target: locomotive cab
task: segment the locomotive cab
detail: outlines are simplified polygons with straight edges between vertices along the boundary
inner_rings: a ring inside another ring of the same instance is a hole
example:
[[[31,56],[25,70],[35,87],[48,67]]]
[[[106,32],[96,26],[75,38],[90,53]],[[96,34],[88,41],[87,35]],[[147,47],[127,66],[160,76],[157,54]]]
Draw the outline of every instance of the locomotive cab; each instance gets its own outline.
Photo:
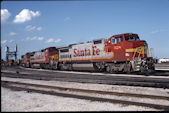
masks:
[[[154,65],[153,58],[149,57],[148,56],[148,45],[146,41],[144,40],[140,40],[137,34],[126,34],[124,35],[125,43],[124,41],[125,45],[124,43],[126,49],[125,52],[126,58],[127,56],[130,61],[131,61],[132,65],[134,71],[140,71],[144,73],[145,72],[153,72],[154,70]]]
[[[125,56],[128,57],[129,57],[130,61],[133,60],[135,59],[133,58],[142,58],[140,59],[147,58],[148,56],[148,46],[146,42],[147,41],[141,40],[140,40],[137,34],[125,34],[124,37],[124,45],[126,49],[125,50]]]
[[[144,71],[144,72],[148,70],[149,69],[154,69],[153,62],[147,62],[146,58],[147,59],[153,59],[148,57],[148,46],[146,41],[144,40],[140,40],[139,36],[136,34],[130,33],[126,33],[124,34],[115,35],[111,37],[107,40],[107,41],[105,45],[105,51],[107,52],[111,52],[115,55],[112,58],[112,62],[117,63],[115,64],[120,63],[122,67],[122,65],[126,62],[127,66],[126,65],[123,67],[125,71],[126,66],[127,67],[129,67],[127,70],[130,71]],[[131,66],[131,69],[130,67]]]
[[[140,59],[147,58],[148,56],[148,46],[146,42],[147,41],[141,40],[140,40],[137,34],[126,33],[126,34],[117,35],[110,37],[107,41],[105,45],[105,51],[108,52],[113,52],[114,54],[113,60],[116,61],[130,61],[134,60],[135,56],[137,58],[142,58]]]

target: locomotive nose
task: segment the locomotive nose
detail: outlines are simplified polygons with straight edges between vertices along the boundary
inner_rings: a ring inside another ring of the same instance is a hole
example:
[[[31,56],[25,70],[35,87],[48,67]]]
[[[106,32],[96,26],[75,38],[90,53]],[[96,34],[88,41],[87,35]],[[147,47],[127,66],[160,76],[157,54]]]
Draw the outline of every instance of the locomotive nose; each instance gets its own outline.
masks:
[[[140,41],[133,42],[133,46],[135,47],[139,47],[142,46],[147,47],[147,42],[144,40],[138,40]]]
[[[133,45],[134,50],[133,51],[133,58],[136,57],[144,58],[148,56],[148,46],[146,41],[144,40],[138,40],[140,41],[136,41],[132,43]]]

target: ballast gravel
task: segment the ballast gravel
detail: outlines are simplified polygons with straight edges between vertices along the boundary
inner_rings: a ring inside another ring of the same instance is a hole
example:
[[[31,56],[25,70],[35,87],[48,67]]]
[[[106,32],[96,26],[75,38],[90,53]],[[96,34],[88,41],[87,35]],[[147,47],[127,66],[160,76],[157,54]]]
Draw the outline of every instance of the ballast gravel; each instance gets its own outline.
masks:
[[[23,91],[12,91],[12,90],[1,87],[1,103],[2,111],[158,111],[158,110],[146,107],[135,106],[133,105],[116,104],[105,102],[91,101],[72,98],[55,96],[36,93]],[[88,89],[94,90],[111,91],[123,92],[141,94],[149,94],[163,96],[169,96],[169,89],[155,88],[138,87],[126,86],[109,85],[97,84],[77,83],[71,82],[50,81],[37,80],[10,78],[5,77],[1,77],[1,80],[3,80],[21,82],[28,83],[41,84],[54,86],[58,86],[71,88]],[[135,98],[135,100],[142,102],[150,102],[155,104],[157,103],[156,101],[152,101],[148,99],[139,99]],[[127,97],[119,97],[106,95],[104,98],[111,98],[124,99]],[[162,100],[158,101],[158,104],[165,105],[169,105],[168,101],[160,101]],[[85,95],[91,96],[104,97],[101,95],[87,94]],[[78,93],[78,96],[79,95],[83,95],[82,93]],[[132,101],[134,100],[129,98],[127,98]],[[73,92],[73,94],[77,94],[77,93]]]

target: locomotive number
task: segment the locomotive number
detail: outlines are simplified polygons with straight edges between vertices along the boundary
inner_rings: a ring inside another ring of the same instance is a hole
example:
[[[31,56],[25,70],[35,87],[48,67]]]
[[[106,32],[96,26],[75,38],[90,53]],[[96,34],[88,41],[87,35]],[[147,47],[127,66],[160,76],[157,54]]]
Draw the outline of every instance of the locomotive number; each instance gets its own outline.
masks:
[[[121,49],[121,46],[114,46],[114,49]]]

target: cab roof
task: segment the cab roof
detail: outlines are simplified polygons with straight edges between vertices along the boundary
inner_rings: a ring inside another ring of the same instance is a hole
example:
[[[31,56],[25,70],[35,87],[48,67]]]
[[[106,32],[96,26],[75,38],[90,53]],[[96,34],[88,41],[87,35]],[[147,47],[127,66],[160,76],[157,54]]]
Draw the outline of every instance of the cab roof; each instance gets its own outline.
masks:
[[[136,35],[138,34],[132,33],[121,33],[123,34],[119,34],[111,36],[112,37],[116,37],[114,38],[119,37],[125,35],[134,35],[132,34]]]

